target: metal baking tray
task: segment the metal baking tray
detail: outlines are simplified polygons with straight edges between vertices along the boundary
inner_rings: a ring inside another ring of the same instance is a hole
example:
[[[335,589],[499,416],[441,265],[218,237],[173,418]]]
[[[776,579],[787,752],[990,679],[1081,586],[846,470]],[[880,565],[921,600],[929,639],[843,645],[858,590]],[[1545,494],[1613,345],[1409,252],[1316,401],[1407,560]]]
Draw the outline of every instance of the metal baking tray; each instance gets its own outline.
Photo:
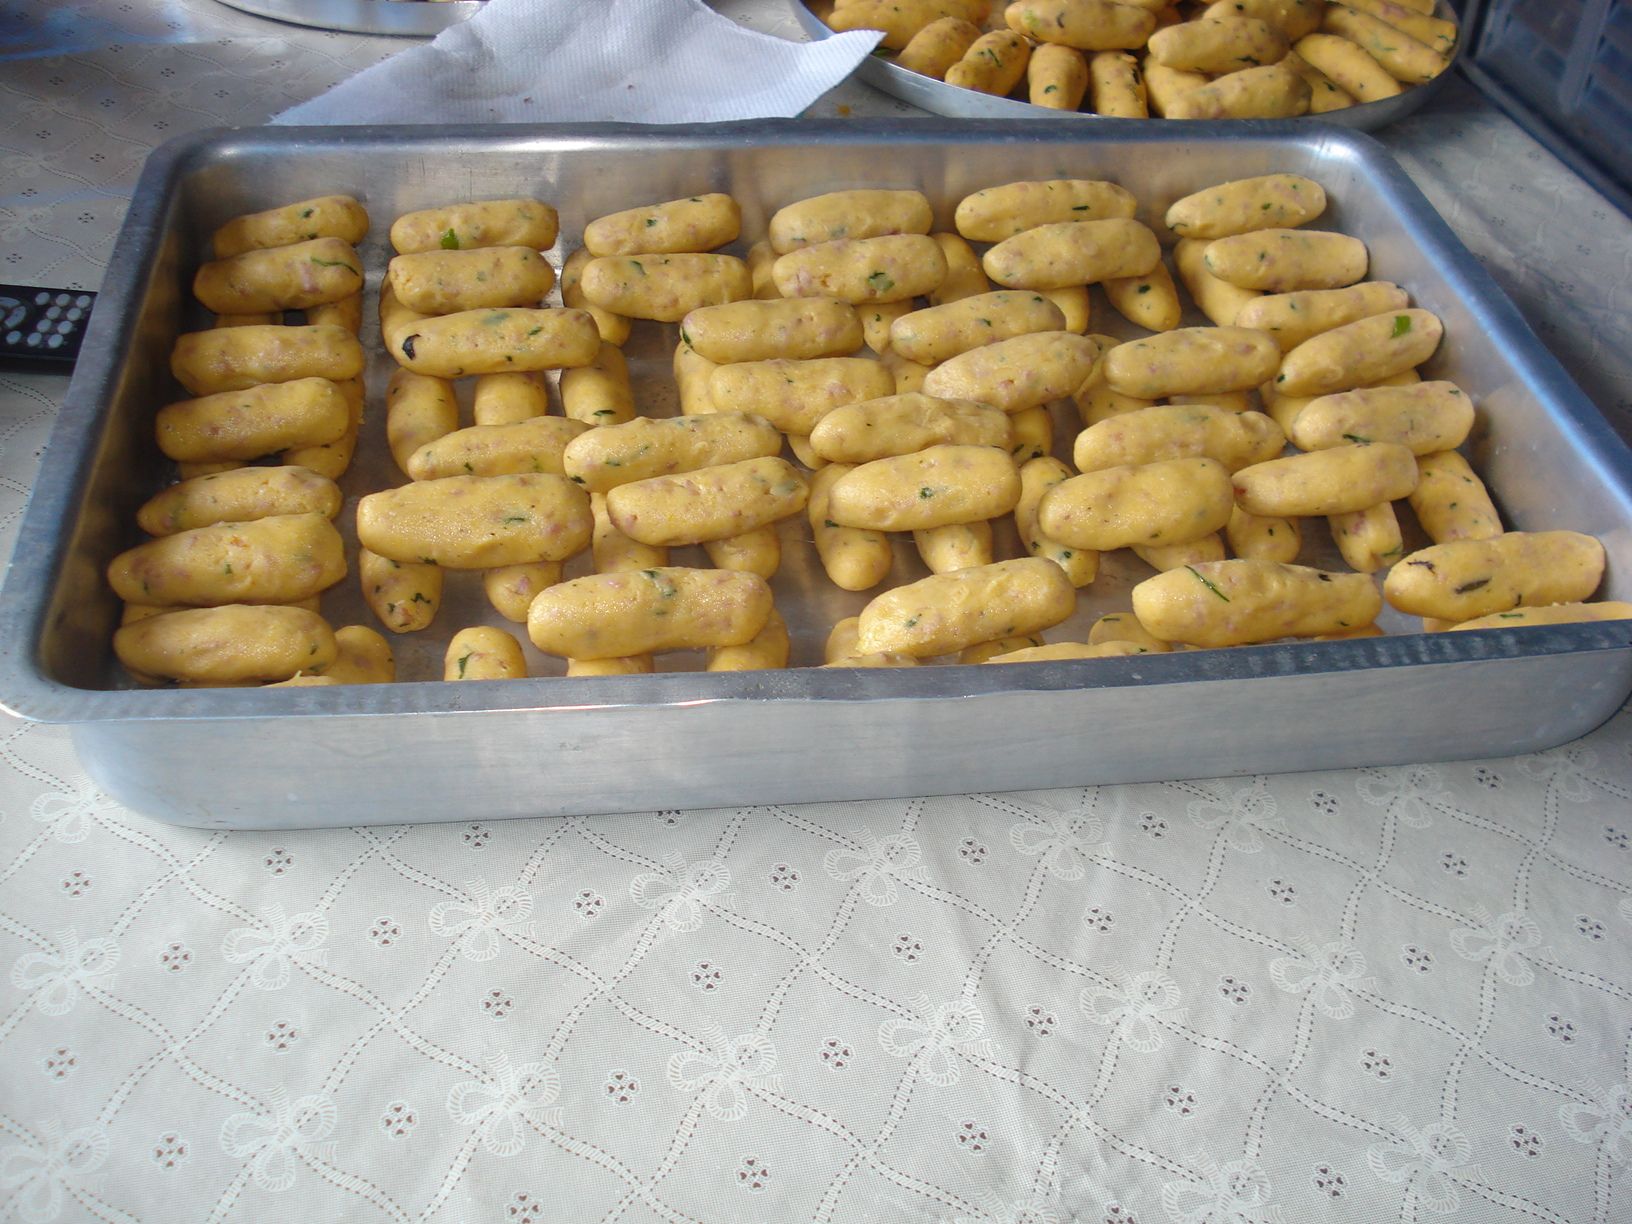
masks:
[[[431,37],[479,12],[484,0],[217,0],[225,5],[255,15],[293,24],[321,29],[368,34],[409,37]]]
[[[1448,339],[1424,375],[1454,378],[1474,396],[1482,422],[1468,448],[1512,526],[1591,531],[1610,551],[1604,597],[1632,599],[1632,456],[1393,161],[1367,136],[1310,122],[1150,125],[1135,136],[1032,123],[915,121],[757,122],[680,130],[607,125],[524,128],[266,128],[185,136],[154,153],[140,181],[0,592],[0,697],[19,716],[70,725],[83,763],[102,789],[138,811],[184,824],[229,828],[317,826],[835,800],[1244,774],[1501,755],[1544,748],[1579,736],[1612,714],[1632,690],[1632,625],[1624,623],[1426,635],[1394,617],[1395,637],[1012,666],[931,666],[902,670],[817,670],[828,626],[867,601],[827,584],[796,519],[783,524],[786,561],[774,584],[796,646],[789,671],[708,675],[695,656],[664,656],[659,675],[568,679],[529,646],[535,678],[495,683],[440,683],[441,651],[454,628],[492,618],[473,575],[453,575],[437,627],[393,640],[404,681],[380,686],[261,690],[135,689],[110,655],[119,606],[102,578],[109,558],[138,539],[133,511],[172,475],[152,441],[153,410],[182,394],[166,373],[173,336],[206,321],[186,290],[211,230],[230,216],[313,194],[350,190],[366,201],[375,225],[363,251],[375,283],[386,261],[384,233],[398,212],[463,199],[533,193],[559,205],[566,251],[589,219],[617,208],[711,190],[732,191],[744,206],[744,242],[759,236],[777,206],[818,192],[862,185],[924,188],[947,226],[955,201],[974,189],[1019,178],[1108,177],[1131,187],[1152,220],[1176,197],[1220,180],[1273,171],[1305,172],[1323,182],[1335,204],[1325,223],[1368,242],[1375,276],[1396,279],[1445,320]],[[341,524],[362,492],[401,481],[385,452],[381,401],[388,365],[374,346],[369,413]],[[666,372],[677,329],[642,323],[628,346],[640,404],[655,416],[675,410]],[[1146,567],[1111,553],[1062,639],[1127,599]],[[323,597],[331,623],[370,622],[352,579]],[[1075,413],[1057,404],[1056,449],[1068,454]],[[923,573],[904,545],[892,581]],[[1303,559],[1319,564],[1332,550],[1313,540]]]
[[[951,85],[926,75],[910,71],[876,51],[858,65],[854,75],[871,86],[929,112],[951,117],[971,119],[1005,119],[1028,118],[1039,121],[1088,122],[1116,125],[1170,121],[1110,119],[1085,111],[1062,111],[1036,106],[1020,98],[998,97]],[[1378,130],[1416,111],[1443,88],[1457,66],[1465,39],[1459,36],[1446,70],[1425,84],[1407,89],[1394,97],[1326,113],[1319,120],[1362,131]],[[833,32],[813,10],[829,11],[832,6],[824,0],[785,0],[799,26],[813,42],[833,36]],[[1435,12],[1438,17],[1456,20],[1458,15],[1446,0],[1438,0]],[[987,22],[990,28],[1001,28],[1001,4],[995,21]]]

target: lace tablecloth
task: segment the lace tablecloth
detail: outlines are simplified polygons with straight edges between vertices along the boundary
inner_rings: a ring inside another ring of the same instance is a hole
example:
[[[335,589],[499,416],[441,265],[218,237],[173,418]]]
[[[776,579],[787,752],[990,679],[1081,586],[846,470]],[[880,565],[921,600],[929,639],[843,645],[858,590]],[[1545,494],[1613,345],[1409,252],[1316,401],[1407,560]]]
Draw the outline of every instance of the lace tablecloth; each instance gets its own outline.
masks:
[[[0,1220],[981,1221],[1626,1220],[1632,1209],[1632,714],[1578,742],[1534,757],[1473,763],[1035,793],[490,824],[477,812],[446,811],[446,824],[260,836],[174,829],[126,813],[88,784],[59,729],[0,721]],[[396,42],[276,26],[200,0],[0,6],[0,258],[4,281],[95,288],[147,151],[178,130],[258,121],[399,48]],[[1632,435],[1632,226],[1463,85],[1385,137],[1408,170],[1622,431]],[[9,543],[65,380],[0,374],[0,512]],[[890,114],[907,108],[853,84],[823,99],[816,113]],[[747,25],[793,33],[776,2],[721,3]]]

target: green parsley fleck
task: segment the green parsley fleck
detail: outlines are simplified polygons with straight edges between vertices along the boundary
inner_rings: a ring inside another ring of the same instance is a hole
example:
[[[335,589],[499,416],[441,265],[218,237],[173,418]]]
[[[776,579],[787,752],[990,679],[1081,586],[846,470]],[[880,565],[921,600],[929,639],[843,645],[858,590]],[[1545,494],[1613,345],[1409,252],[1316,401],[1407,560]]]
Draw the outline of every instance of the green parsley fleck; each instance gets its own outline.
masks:
[[[877,270],[870,274],[866,279],[870,288],[877,292],[885,292],[894,288],[895,282],[884,270]]]
[[[1190,565],[1184,567],[1195,576],[1203,585],[1224,602],[1230,602],[1228,596],[1223,593],[1218,586]]]
[[[440,248],[448,250],[456,250],[460,249],[460,242],[456,231],[450,227],[441,235],[440,242]]]
[[[1406,315],[1397,315],[1394,319],[1391,332],[1391,338],[1398,338],[1407,334],[1411,329],[1411,318]]]

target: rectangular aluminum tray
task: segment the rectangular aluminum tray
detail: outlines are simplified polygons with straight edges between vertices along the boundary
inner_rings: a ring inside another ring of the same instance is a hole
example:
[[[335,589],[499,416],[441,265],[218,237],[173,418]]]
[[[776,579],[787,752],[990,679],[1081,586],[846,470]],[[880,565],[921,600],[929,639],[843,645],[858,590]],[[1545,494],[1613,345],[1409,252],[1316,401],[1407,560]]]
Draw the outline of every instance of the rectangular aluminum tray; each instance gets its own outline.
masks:
[[[109,558],[138,540],[133,511],[172,475],[152,439],[153,410],[182,395],[166,371],[173,336],[208,323],[186,290],[213,228],[232,215],[307,196],[349,190],[367,202],[375,224],[363,250],[374,288],[387,257],[383,234],[399,212],[455,201],[531,193],[560,206],[565,252],[590,218],[627,206],[711,190],[731,191],[744,205],[744,243],[760,235],[775,207],[819,192],[861,185],[923,188],[947,227],[955,201],[976,188],[1021,178],[1106,177],[1131,187],[1154,222],[1173,198],[1221,180],[1274,171],[1304,172],[1324,183],[1334,207],[1323,222],[1367,241],[1376,277],[1397,280],[1446,321],[1447,340],[1424,374],[1455,379],[1474,396],[1481,422],[1468,448],[1512,527],[1590,531],[1610,552],[1603,597],[1632,599],[1632,457],[1397,166],[1366,136],[1308,122],[1176,125],[1133,137],[1019,122],[744,123],[679,131],[636,127],[264,129],[188,136],[155,152],[142,177],[0,593],[0,698],[19,716],[71,725],[83,763],[104,790],[141,813],[201,827],[268,828],[834,800],[1243,774],[1500,755],[1552,746],[1582,734],[1612,714],[1632,689],[1632,626],[1626,623],[1428,635],[1391,613],[1389,638],[1014,666],[819,671],[826,629],[867,602],[826,583],[795,519],[783,524],[787,560],[774,585],[796,643],[789,671],[702,674],[696,656],[665,656],[655,676],[569,679],[529,646],[535,678],[497,683],[440,683],[441,653],[453,628],[493,619],[473,575],[453,575],[437,626],[394,640],[401,683],[269,690],[135,689],[109,650],[120,607],[102,579]],[[357,496],[401,481],[385,451],[381,400],[389,365],[373,343],[369,415],[340,522],[347,532]],[[666,372],[676,328],[640,323],[628,349],[642,410],[659,416],[675,410]],[[1150,571],[1113,553],[1061,639],[1128,601],[1127,589]],[[370,622],[352,579],[323,597],[331,623]],[[1075,413],[1057,405],[1057,449],[1068,454]],[[923,573],[906,544],[891,582]],[[1311,537],[1303,560],[1325,563],[1331,543]],[[1094,329],[1115,330],[1100,299]]]

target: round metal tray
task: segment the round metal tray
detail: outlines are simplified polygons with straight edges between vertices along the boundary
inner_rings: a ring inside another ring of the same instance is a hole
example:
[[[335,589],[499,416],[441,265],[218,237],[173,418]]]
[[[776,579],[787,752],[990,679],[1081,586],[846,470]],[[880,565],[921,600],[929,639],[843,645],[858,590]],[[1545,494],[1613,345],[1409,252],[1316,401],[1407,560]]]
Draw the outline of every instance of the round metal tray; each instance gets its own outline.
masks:
[[[958,87],[903,68],[875,54],[863,60],[854,73],[857,78],[916,107],[945,116],[976,119],[1001,118],[1057,119],[1063,121],[1106,122],[1105,118],[1086,111],[1059,111],[1009,97],[997,97]],[[1317,120],[1367,132],[1383,127],[1416,111],[1444,86],[1460,57],[1465,38],[1459,37],[1446,70],[1428,83],[1407,89],[1395,97],[1320,114]],[[813,42],[831,36],[834,32],[813,13],[804,0],[787,0],[799,25]],[[1437,16],[1458,19],[1445,0],[1437,0]],[[1150,120],[1108,120],[1113,123],[1169,122],[1154,118]]]
[[[359,33],[411,37],[431,37],[449,27],[465,20],[479,11],[483,0],[217,0],[225,5],[255,15],[289,23],[322,29]]]

